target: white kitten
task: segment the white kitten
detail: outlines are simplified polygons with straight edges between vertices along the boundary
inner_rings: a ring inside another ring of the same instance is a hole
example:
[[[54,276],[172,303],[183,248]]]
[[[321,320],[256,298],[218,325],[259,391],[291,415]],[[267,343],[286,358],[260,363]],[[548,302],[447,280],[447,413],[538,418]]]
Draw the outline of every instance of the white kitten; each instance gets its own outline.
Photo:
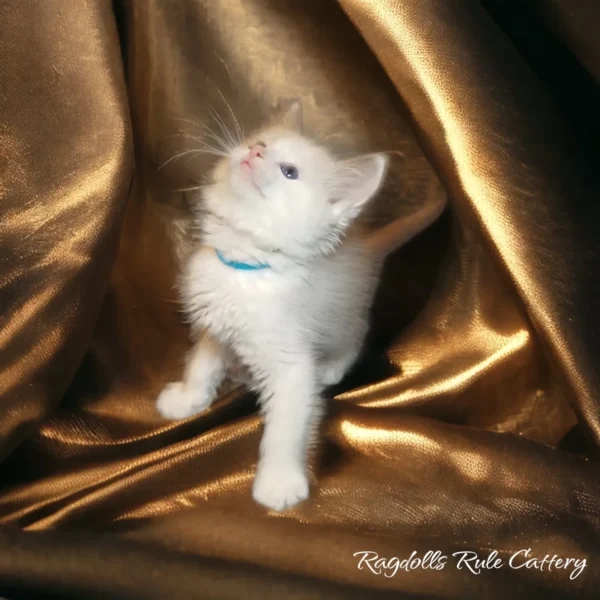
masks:
[[[172,419],[185,418],[208,409],[226,372],[241,364],[248,374],[247,385],[258,393],[265,423],[253,493],[255,501],[279,511],[308,497],[307,454],[311,436],[321,413],[323,388],[339,382],[356,361],[367,333],[369,312],[384,256],[430,224],[444,208],[439,202],[402,221],[394,222],[367,240],[347,233],[350,225],[382,183],[387,161],[383,154],[370,154],[347,160],[337,160],[328,151],[300,134],[300,105],[295,102],[285,120],[287,126],[268,129],[244,146],[233,148],[214,170],[214,182],[203,189],[202,218],[198,217],[202,243],[187,262],[181,282],[181,295],[186,313],[198,340],[190,355],[182,382],[168,384],[157,400],[157,408],[163,416]]]

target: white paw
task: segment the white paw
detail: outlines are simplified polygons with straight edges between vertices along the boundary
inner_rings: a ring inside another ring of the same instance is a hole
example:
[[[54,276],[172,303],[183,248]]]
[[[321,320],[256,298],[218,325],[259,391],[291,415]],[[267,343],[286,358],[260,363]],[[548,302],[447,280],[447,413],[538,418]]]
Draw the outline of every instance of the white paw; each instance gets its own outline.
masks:
[[[295,468],[277,467],[264,467],[259,469],[255,478],[253,488],[253,497],[256,502],[276,511],[280,511],[296,504],[306,499],[309,494],[309,482],[304,472]]]
[[[330,363],[332,364],[327,364],[320,368],[319,379],[322,385],[327,386],[335,385],[342,381],[346,373],[346,364]]]
[[[187,418],[203,411],[210,405],[210,401],[203,400],[202,397],[185,390],[181,382],[168,384],[159,395],[156,402],[156,406],[159,413],[164,417],[171,420],[178,420]]]

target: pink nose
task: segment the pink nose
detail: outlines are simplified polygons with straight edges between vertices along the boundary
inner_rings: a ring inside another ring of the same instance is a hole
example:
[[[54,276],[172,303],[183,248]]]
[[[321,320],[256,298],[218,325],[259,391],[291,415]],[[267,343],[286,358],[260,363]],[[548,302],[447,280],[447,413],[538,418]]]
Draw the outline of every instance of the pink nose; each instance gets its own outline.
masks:
[[[256,144],[250,147],[250,158],[256,158],[254,157],[264,158],[264,150],[265,150],[264,146],[263,146],[259,144]]]

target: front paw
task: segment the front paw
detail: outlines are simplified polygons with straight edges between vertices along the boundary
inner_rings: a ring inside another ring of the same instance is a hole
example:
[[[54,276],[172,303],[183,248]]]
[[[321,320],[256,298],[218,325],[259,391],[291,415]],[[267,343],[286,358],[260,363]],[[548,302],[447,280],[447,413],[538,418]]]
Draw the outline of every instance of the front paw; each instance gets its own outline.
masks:
[[[186,390],[182,382],[168,384],[159,395],[156,402],[156,406],[159,413],[165,418],[172,420],[178,420],[187,418],[193,415],[204,411],[210,405],[210,401],[205,401],[200,397]]]
[[[336,385],[343,380],[347,370],[347,365],[342,363],[331,363],[322,366],[318,372],[318,381],[325,387]]]
[[[259,468],[253,484],[253,497],[255,501],[271,509],[278,511],[291,507],[306,499],[309,494],[309,485],[308,480],[304,472],[296,467],[277,466],[279,467],[265,467]]]

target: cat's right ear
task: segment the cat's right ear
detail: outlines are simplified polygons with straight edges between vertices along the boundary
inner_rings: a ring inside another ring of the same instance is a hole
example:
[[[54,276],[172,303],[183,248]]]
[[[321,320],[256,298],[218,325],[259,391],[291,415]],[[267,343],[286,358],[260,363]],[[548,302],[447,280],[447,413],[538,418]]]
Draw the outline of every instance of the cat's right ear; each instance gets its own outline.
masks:
[[[281,124],[284,128],[302,133],[303,125],[302,102],[298,99],[293,99],[286,102],[282,105]]]

